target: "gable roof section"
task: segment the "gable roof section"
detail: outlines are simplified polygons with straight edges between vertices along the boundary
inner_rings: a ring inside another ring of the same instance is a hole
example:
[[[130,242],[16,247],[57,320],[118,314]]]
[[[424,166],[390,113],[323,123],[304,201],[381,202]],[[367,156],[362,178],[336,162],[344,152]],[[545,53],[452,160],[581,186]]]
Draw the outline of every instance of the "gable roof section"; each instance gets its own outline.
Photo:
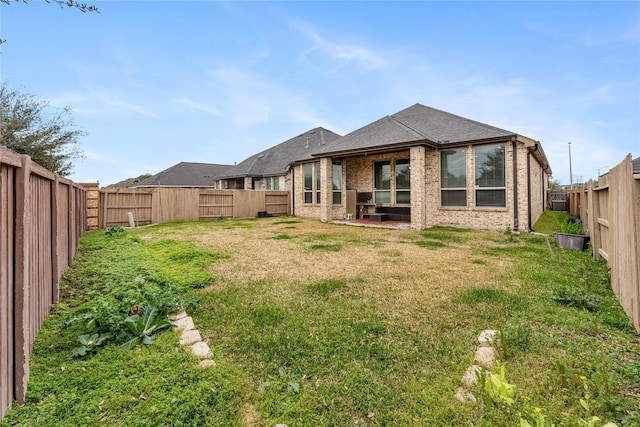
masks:
[[[346,135],[334,144],[312,154],[317,157],[323,155],[381,150],[394,147],[424,144],[434,147],[464,142],[481,141],[513,137],[515,133],[419,104],[416,104],[393,115],[387,116]]]
[[[137,187],[148,186],[156,186],[160,185],[167,186],[213,186],[217,175],[228,169],[231,165],[212,164],[204,163],[181,162],[148,178],[141,181],[136,185]]]
[[[246,159],[237,165],[229,168],[217,177],[219,179],[228,179],[244,177],[263,177],[284,175],[287,167],[291,162],[312,158],[311,154],[327,146],[330,146],[340,138],[340,135],[321,127],[310,130],[297,136],[250,157]]]

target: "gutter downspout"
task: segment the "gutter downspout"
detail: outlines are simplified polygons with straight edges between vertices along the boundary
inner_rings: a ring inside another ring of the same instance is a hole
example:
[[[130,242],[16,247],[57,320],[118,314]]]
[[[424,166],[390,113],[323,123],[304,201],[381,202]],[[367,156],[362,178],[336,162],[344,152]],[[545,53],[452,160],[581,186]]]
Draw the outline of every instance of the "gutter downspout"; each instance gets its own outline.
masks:
[[[513,194],[514,214],[514,218],[513,231],[519,231],[518,205],[518,196],[517,165],[517,142],[515,138],[512,138],[512,151],[513,173]]]
[[[527,216],[528,214],[528,229],[532,231],[532,214],[531,191],[531,151],[527,151],[527,202],[528,206],[527,207],[528,211]],[[537,144],[536,147],[537,150]]]
[[[291,215],[295,217],[295,168],[295,164],[290,167],[291,173]]]

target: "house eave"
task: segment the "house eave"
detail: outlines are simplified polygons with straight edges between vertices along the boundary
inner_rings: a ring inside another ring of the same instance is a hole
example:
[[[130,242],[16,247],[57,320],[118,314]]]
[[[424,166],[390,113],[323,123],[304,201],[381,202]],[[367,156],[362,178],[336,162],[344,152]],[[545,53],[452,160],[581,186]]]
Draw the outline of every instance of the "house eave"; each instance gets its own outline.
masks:
[[[418,141],[413,141],[409,142],[388,144],[372,147],[368,147],[357,149],[338,150],[329,152],[315,153],[311,155],[316,159],[324,157],[350,157],[362,155],[375,154],[397,151],[408,149],[414,146],[426,146],[434,149],[437,148],[437,143],[427,140],[422,140]],[[294,163],[305,162],[303,161],[298,161]]]

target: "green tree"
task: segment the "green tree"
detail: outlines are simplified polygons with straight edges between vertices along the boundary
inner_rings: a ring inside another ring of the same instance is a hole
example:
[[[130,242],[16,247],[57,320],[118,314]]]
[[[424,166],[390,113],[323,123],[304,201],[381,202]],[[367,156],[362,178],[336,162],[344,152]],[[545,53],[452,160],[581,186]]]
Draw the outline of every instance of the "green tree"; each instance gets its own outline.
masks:
[[[71,116],[71,108],[55,109],[50,108],[48,101],[40,100],[31,95],[24,94],[8,88],[5,83],[0,88],[0,145],[18,153],[29,155],[34,162],[53,172],[63,176],[69,175],[73,166],[73,159],[83,157],[83,153],[79,146],[79,138],[86,133],[76,128]]]
[[[66,7],[75,8],[83,12],[100,12],[96,6],[78,2],[74,0],[44,0],[48,3],[53,3],[57,4],[61,7],[68,6]],[[28,3],[30,0],[14,0],[14,3]],[[11,0],[0,0],[0,2],[4,3],[11,6]]]
[[[93,12],[100,13],[99,9],[94,5],[83,3],[78,2],[74,0],[45,0],[45,2],[50,3],[58,4],[61,8],[66,6],[67,7],[74,8],[83,12]],[[23,3],[25,4],[29,2],[29,0],[14,0],[14,3]],[[0,3],[3,3],[7,5],[11,5],[11,0],[0,0]],[[3,39],[0,39],[0,45],[7,41]]]

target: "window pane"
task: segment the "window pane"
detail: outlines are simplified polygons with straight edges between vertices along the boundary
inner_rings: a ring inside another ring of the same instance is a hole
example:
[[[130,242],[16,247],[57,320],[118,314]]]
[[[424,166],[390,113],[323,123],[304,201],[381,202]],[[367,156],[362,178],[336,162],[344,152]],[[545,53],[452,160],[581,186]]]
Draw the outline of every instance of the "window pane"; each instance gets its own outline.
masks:
[[[235,189],[235,180],[228,180],[227,183],[227,189]]]
[[[273,187],[274,190],[279,190],[279,184],[280,178],[278,177],[274,177],[273,180],[274,180]]]
[[[321,203],[321,193],[322,192],[318,191],[316,193],[316,203],[319,204]]]
[[[305,192],[304,195],[304,203],[307,204],[311,204],[313,201],[313,193],[311,192]]]
[[[342,167],[341,163],[337,162],[332,164],[332,186],[333,190],[341,190],[342,188]]]
[[[505,190],[476,190],[476,206],[481,207],[506,207],[506,199]]]
[[[321,179],[320,162],[316,162],[314,163],[315,171],[315,176],[316,178],[315,183],[316,187],[315,189],[316,191],[320,191],[321,185]]]
[[[333,204],[339,205],[340,203],[341,205],[341,192],[333,192]]]
[[[375,202],[378,203],[390,203],[390,191],[375,191]]]
[[[477,147],[475,150],[475,170],[476,186],[481,187],[505,187],[505,145],[493,145],[491,146]]]
[[[396,160],[396,166],[395,170],[396,176],[396,189],[410,189],[410,159],[402,159],[400,160]]]
[[[466,149],[462,148],[462,149],[442,151],[441,153],[441,188],[466,188]]]
[[[313,166],[311,163],[308,163],[304,164],[304,189],[308,191],[312,191],[313,179]]]
[[[375,162],[375,189],[391,189],[391,172],[390,161],[385,161],[383,162]]]
[[[466,200],[467,194],[466,190],[441,190],[441,206],[466,206]]]
[[[267,177],[266,180],[266,190],[271,190],[271,182],[272,178],[271,177]]]
[[[397,191],[396,194],[396,203],[410,203],[410,191]]]

